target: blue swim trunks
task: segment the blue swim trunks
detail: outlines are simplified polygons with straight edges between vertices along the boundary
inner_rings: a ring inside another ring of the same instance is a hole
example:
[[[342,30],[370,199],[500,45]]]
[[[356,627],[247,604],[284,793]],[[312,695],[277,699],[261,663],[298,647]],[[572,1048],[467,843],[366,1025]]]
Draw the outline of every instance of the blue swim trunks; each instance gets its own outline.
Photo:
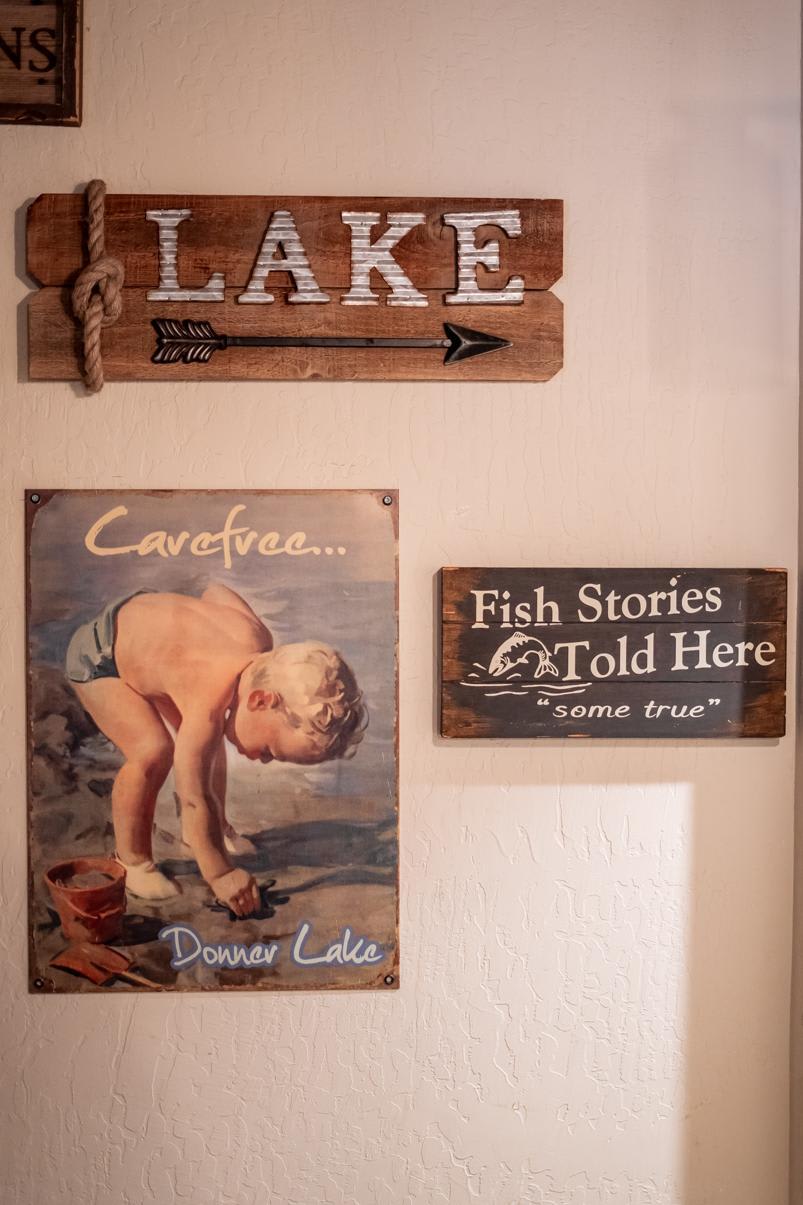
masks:
[[[116,633],[116,618],[121,608],[131,599],[141,594],[155,592],[148,589],[140,589],[112,602],[105,607],[96,618],[85,623],[76,630],[69,643],[65,663],[66,676],[70,681],[84,683],[103,678],[118,678],[119,674],[115,659],[114,648]]]

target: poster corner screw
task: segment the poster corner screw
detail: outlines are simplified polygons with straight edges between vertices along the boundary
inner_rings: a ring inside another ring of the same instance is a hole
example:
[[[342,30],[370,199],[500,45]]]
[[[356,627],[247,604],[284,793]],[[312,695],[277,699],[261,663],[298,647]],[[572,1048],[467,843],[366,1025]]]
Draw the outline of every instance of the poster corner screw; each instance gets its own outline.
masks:
[[[387,494],[383,497],[382,501],[385,506],[391,506],[393,503],[393,498],[391,495]]]
[[[41,499],[41,495],[37,492],[32,492],[29,496],[30,502],[35,505],[39,503]]]
[[[395,977],[391,974],[389,974],[384,977],[384,983],[388,986],[392,986],[395,982]]]

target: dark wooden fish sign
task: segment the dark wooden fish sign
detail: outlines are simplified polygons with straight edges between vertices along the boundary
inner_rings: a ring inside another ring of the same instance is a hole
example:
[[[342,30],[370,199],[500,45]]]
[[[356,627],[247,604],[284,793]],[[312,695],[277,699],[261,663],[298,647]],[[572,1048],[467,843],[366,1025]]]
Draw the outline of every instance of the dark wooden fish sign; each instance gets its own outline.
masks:
[[[190,320],[154,319],[152,323],[157,335],[157,346],[152,358],[153,363],[208,363],[214,352],[232,347],[263,347],[276,348],[299,347],[354,348],[445,348],[444,365],[510,347],[511,342],[500,337],[449,323],[443,324],[445,338],[415,338],[283,336],[233,336],[217,333],[209,322]]]
[[[785,731],[786,631],[786,572],[766,569],[636,569],[448,568],[441,570],[441,734],[447,737],[512,737],[691,738],[780,737]]]

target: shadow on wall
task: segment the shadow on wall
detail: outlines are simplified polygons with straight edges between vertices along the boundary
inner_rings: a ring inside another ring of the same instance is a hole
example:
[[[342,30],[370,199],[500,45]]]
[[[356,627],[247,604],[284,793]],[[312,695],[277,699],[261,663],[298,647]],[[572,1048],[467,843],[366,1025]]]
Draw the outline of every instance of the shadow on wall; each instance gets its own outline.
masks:
[[[608,742],[572,747],[526,742],[502,749],[453,743],[439,752],[437,782],[427,784],[447,822],[407,815],[417,845],[435,865],[437,840],[456,844],[434,900],[427,893],[421,907],[435,914],[408,923],[457,935],[437,967],[458,999],[452,1021],[457,1029],[466,1010],[481,1016],[492,1004],[499,1016],[494,1061],[502,1077],[484,1107],[524,1109],[527,1133],[548,1135],[538,1158],[528,1159],[517,1129],[494,1142],[500,1164],[523,1168],[514,1199],[546,1205],[625,1205],[712,1205],[728,1182],[728,1205],[775,1204],[785,1200],[787,1149],[786,1127],[789,901],[779,888],[790,852],[779,836],[778,813],[767,803],[781,793],[763,769],[778,751],[771,743],[649,746]],[[440,1118],[456,1158],[471,1158],[461,1127]],[[722,782],[733,781],[735,758],[741,759],[739,788],[724,791]],[[482,1059],[479,1051],[466,1057],[467,1072]],[[463,924],[477,949],[466,950]],[[426,992],[426,963],[419,989]]]

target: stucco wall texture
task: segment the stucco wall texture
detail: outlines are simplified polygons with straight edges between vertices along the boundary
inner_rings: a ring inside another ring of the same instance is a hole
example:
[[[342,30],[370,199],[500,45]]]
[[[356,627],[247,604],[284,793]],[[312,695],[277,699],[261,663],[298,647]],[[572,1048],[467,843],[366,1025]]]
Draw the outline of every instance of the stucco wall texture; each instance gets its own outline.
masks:
[[[502,0],[491,6],[472,0],[283,0],[88,0],[83,128],[0,128],[0,535],[3,557],[0,623],[0,947],[3,956],[0,1036],[2,1205],[379,1205],[781,1205],[786,1201],[793,743],[441,742],[433,734],[433,576],[441,564],[758,565],[796,568],[796,460],[799,12],[794,0]],[[402,976],[396,994],[28,997],[26,989],[23,583],[23,487],[401,487]],[[24,205],[41,191],[70,191],[98,174],[116,191],[565,197],[566,368],[548,385],[271,384],[110,386],[93,398],[70,386],[24,383]]]

